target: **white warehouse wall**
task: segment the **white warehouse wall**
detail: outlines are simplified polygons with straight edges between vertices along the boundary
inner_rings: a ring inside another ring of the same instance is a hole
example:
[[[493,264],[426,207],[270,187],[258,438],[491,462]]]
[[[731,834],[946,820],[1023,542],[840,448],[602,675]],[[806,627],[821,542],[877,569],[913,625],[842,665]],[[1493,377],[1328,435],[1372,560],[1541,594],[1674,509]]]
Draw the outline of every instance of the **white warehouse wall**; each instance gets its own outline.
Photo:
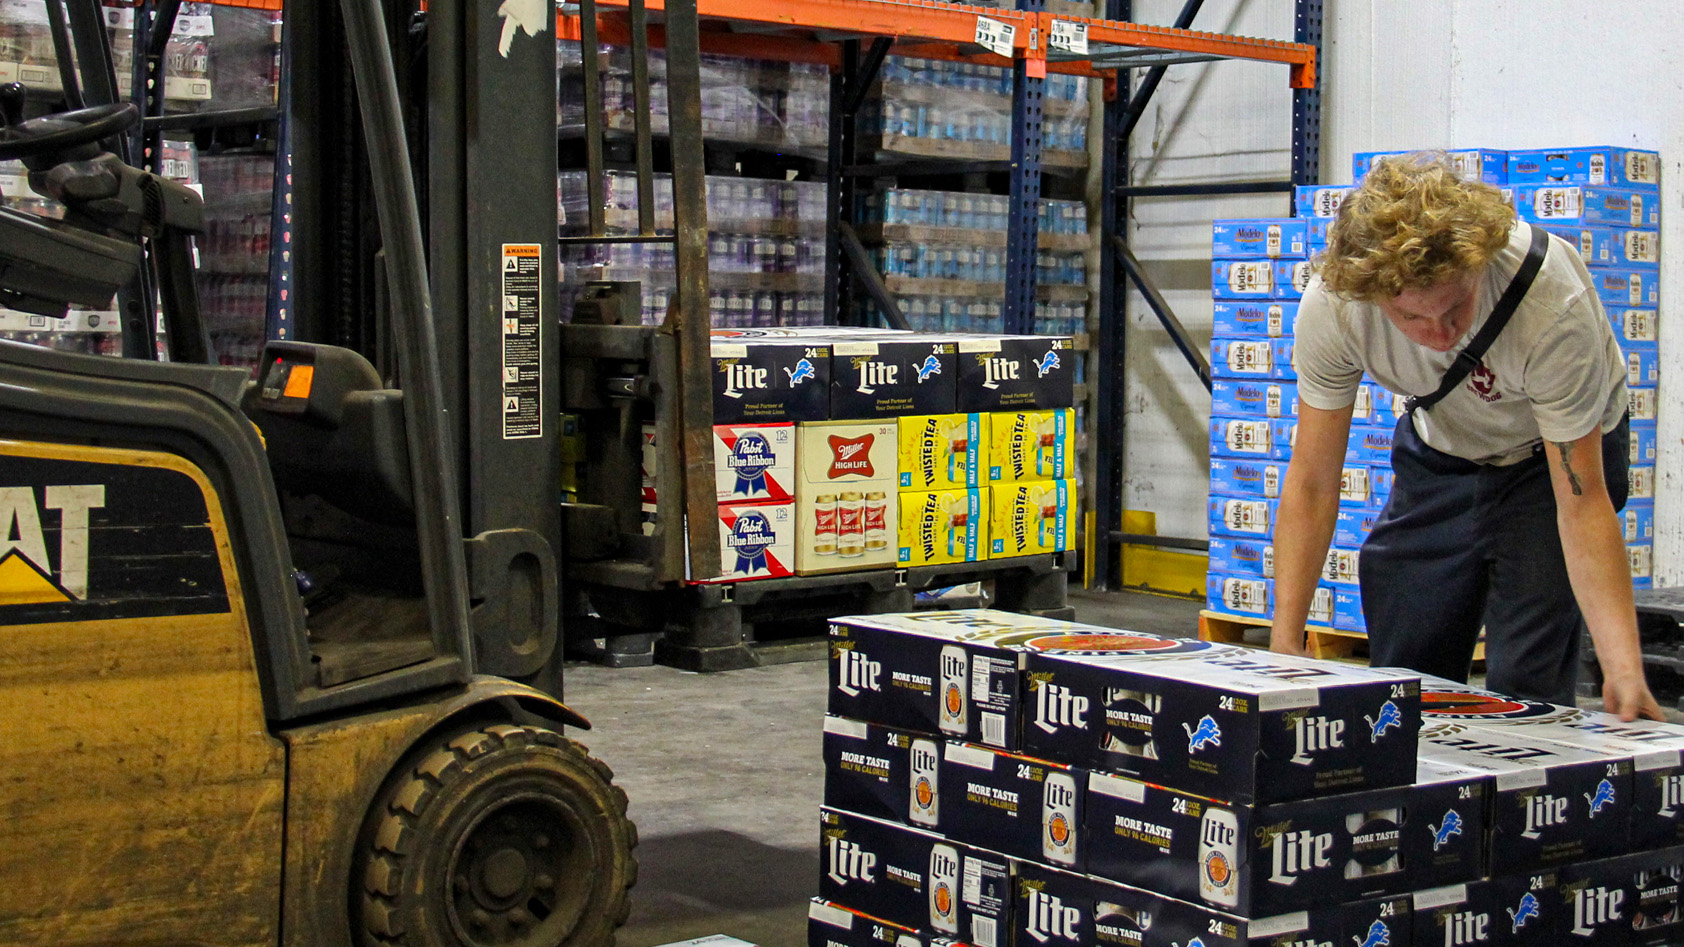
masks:
[[[1684,5],[1672,0],[1628,0],[1616,5],[1586,0],[1325,0],[1322,182],[1349,183],[1352,152],[1426,146],[1516,148],[1606,144],[1657,149],[1663,157],[1662,382],[1655,552],[1657,583],[1684,584],[1684,366],[1684,303],[1684,69]],[[1133,184],[1284,178],[1289,168],[1291,108],[1284,67],[1242,63],[1172,66],[1134,136]],[[1124,494],[1126,508],[1157,512],[1160,533],[1205,536],[1208,396],[1138,295],[1129,293],[1126,363],[1128,404]],[[1133,247],[1187,328],[1203,342],[1210,338],[1209,221],[1213,218],[1290,214],[1288,198],[1269,195],[1214,199],[1136,200],[1128,230]],[[1292,38],[1291,0],[1207,0],[1193,28],[1281,39]],[[1181,0],[1135,0],[1137,21],[1171,23]]]

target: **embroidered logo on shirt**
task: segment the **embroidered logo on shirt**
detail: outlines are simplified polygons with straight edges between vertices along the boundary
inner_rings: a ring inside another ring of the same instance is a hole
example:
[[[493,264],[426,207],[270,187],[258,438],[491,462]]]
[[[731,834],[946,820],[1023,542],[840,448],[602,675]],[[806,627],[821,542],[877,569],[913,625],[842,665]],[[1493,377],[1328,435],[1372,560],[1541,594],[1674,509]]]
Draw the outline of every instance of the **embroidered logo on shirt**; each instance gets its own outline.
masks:
[[[1494,402],[1502,398],[1502,392],[1496,389],[1497,378],[1483,361],[1469,374],[1468,387],[1485,402]]]

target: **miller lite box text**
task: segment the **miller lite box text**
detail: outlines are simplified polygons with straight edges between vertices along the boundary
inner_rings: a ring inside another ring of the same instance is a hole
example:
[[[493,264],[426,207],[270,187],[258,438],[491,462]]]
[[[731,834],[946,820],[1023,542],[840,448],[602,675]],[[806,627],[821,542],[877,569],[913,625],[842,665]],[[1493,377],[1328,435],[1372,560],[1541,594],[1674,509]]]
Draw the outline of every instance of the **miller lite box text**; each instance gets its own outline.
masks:
[[[981,472],[989,483],[1011,483],[1030,480],[1059,480],[1073,476],[1075,465],[1074,439],[1075,435],[1075,418],[1073,408],[1048,411],[999,412],[984,416],[986,453]]]
[[[1273,418],[1295,418],[1299,412],[1296,383],[1283,381],[1213,378],[1211,415],[1215,416]]]
[[[973,931],[979,928],[986,934],[1005,928],[1011,899],[1009,862],[1002,857],[947,840],[938,834],[825,807],[821,809],[821,857],[820,898],[926,934],[974,943]]]
[[[1265,301],[1277,298],[1275,292],[1275,268],[1269,259],[1243,260],[1212,260],[1212,297],[1221,300],[1250,301]]]
[[[1653,310],[1615,308],[1607,310],[1617,338],[1622,348],[1629,349],[1639,347],[1658,347],[1658,312]]]
[[[1029,653],[1024,667],[1023,752],[1236,803],[1267,803],[1360,790],[1406,786],[1414,782],[1416,733],[1420,725],[1419,678],[1407,673],[1249,651],[1197,654],[1145,663],[1127,656]]]
[[[907,491],[899,493],[898,548],[898,564],[908,566],[984,561],[989,556],[989,515],[990,487],[916,492]]]
[[[943,741],[931,736],[828,715],[824,721],[823,753],[825,764],[825,806],[939,831],[939,763]]]
[[[809,905],[808,947],[933,947],[930,941],[917,931],[885,922],[819,899],[813,899]]]
[[[1509,874],[1478,881],[1432,888],[1416,892],[1412,897],[1414,943],[1432,947],[1558,947],[1564,942],[1559,936],[1562,926],[1559,879],[1555,871],[1542,871],[1526,874]]]
[[[1089,947],[1093,945],[1128,945],[1132,947],[1317,947],[1406,947],[1411,944],[1408,898],[1376,899],[1336,905],[1329,898],[1316,908],[1265,918],[1246,918],[1132,886],[1064,871],[1054,867],[1023,863],[1014,878],[1016,944],[1043,947]]]
[[[1273,298],[1296,301],[1300,299],[1314,273],[1313,262],[1306,260],[1275,260],[1273,264]]]
[[[1352,186],[1299,185],[1294,188],[1295,215],[1300,218],[1332,218],[1337,216],[1339,208],[1346,196],[1356,188]]]
[[[1085,798],[1087,873],[1247,917],[1268,916],[1330,903],[1408,892],[1425,886],[1472,880],[1482,875],[1486,775],[1423,763],[1414,785],[1260,806],[1224,803],[1116,776],[1092,773]]]
[[[1634,269],[1620,269],[1604,268],[1591,271],[1592,283],[1598,297],[1606,308],[1624,307],[1648,309],[1659,309],[1659,281],[1657,272]]]
[[[1627,365],[1627,384],[1633,387],[1658,385],[1660,362],[1658,348],[1642,347],[1623,352]]]
[[[1020,556],[1075,550],[1074,518],[1078,509],[1076,480],[1072,479],[996,484],[988,490],[989,516],[989,558]]]
[[[1633,783],[1631,754],[1596,751],[1534,737],[1523,731],[1470,726],[1437,719],[1421,729],[1420,752],[1425,759],[1488,772],[1494,777],[1488,836],[1488,862],[1493,873],[1530,871],[1576,861],[1608,857],[1628,851]]]
[[[1003,410],[1068,408],[1073,406],[1076,355],[1072,338],[1041,336],[957,336],[958,370],[957,410],[961,412],[990,412]]]
[[[1349,434],[1345,462],[1349,464],[1389,465],[1394,432],[1392,428],[1365,426],[1353,426]]]
[[[1293,335],[1299,303],[1272,300],[1260,302],[1220,301],[1213,303],[1213,335],[1227,337],[1279,338]]]
[[[1644,422],[1642,423],[1632,423],[1630,427],[1630,463],[1634,465],[1645,464],[1653,464],[1656,458],[1658,437],[1656,422]]]
[[[897,485],[897,425],[893,420],[858,422],[808,422],[796,426],[798,473],[796,487],[798,528],[795,566],[800,575],[889,566],[895,561],[899,495]]]
[[[1516,208],[1522,220],[1550,224],[1602,225],[1659,230],[1659,201],[1656,193],[1630,189],[1585,185],[1534,184],[1516,186]]]
[[[1287,464],[1283,462],[1268,462],[1216,457],[1210,459],[1210,492],[1215,495],[1252,498],[1277,499],[1280,495],[1286,472]]]
[[[795,497],[795,464],[796,442],[794,425],[789,423],[751,425],[714,425],[715,472],[718,500],[722,502],[787,501]]]
[[[785,577],[793,574],[796,524],[795,503],[719,503],[717,520],[722,570],[721,575],[709,578],[693,577],[694,582],[725,582],[749,579]]]
[[[1257,619],[1271,619],[1273,614],[1273,579],[1250,574],[1231,575],[1211,571],[1207,573],[1207,609],[1214,611]]]
[[[957,347],[954,341],[901,333],[862,339],[839,339],[831,344],[830,417],[834,419],[890,417],[913,414],[935,414],[952,412],[956,403],[957,377]]]
[[[1297,378],[1290,360],[1291,343],[1283,339],[1213,337],[1210,351],[1212,376],[1252,380],[1270,379],[1277,380],[1292,380]]]
[[[1209,539],[1209,572],[1273,579],[1273,546],[1264,540],[1247,540],[1213,536]]]
[[[1672,848],[1565,866],[1560,872],[1560,909],[1563,929],[1557,943],[1596,945],[1676,945],[1684,934],[1684,918],[1680,911],[1680,885],[1684,878],[1684,849]]]
[[[1306,256],[1307,250],[1305,221],[1297,218],[1274,218],[1270,219],[1218,219],[1213,222],[1212,258],[1294,258]]]
[[[1224,496],[1210,496],[1207,502],[1209,517],[1209,530],[1210,534],[1245,539],[1266,539],[1271,537],[1279,501],[1274,499],[1260,499]]]
[[[925,491],[984,485],[984,459],[987,453],[989,428],[985,415],[978,413],[902,417],[898,419],[898,482],[900,490]]]
[[[1018,858],[1053,864],[1080,871],[1085,863],[1081,847],[1082,789],[1088,773],[1070,766],[977,745],[950,742],[943,752],[941,780],[943,832],[956,841],[989,849]]]
[[[1507,170],[1509,184],[1575,183],[1651,190],[1659,189],[1660,161],[1657,152],[1599,146],[1590,147],[1512,151],[1508,153]]]
[[[822,420],[829,417],[830,344],[807,340],[779,338],[750,340],[712,340],[714,422],[718,424]]]
[[[1478,181],[1497,186],[1508,184],[1508,151],[1477,148],[1448,150],[1446,154],[1457,175],[1468,181]],[[1353,181],[1359,184],[1376,162],[1392,156],[1409,155],[1410,151],[1377,151],[1353,153]]]
[[[1297,429],[1296,421],[1288,419],[1212,417],[1210,423],[1210,451],[1211,455],[1260,460],[1289,461]]]

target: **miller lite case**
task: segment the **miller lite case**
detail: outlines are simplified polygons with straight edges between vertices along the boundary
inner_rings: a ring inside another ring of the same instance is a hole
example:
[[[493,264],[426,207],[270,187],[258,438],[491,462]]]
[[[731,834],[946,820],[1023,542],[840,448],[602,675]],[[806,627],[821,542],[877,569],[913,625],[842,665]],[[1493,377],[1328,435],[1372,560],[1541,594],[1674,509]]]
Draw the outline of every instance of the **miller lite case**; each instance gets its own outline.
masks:
[[[714,425],[715,471],[718,500],[722,502],[787,501],[795,497],[794,477],[796,448],[794,424],[783,423],[752,425]]]
[[[796,512],[800,527],[797,545],[796,571],[804,575],[889,566],[895,561],[898,519],[897,456],[897,425],[893,420],[805,422],[795,427],[797,447]]]
[[[987,482],[992,484],[1039,480],[1062,480],[1073,476],[1075,467],[1075,418],[1073,408],[1049,411],[999,412],[983,416],[988,429],[985,438],[984,460],[981,471]]]
[[[1017,857],[1081,871],[1085,862],[1081,846],[1082,790],[1087,774],[1074,767],[971,744],[950,742],[943,752],[941,780],[943,831],[950,839]]]
[[[1563,928],[1558,943],[1596,945],[1674,945],[1684,938],[1684,919],[1680,910],[1680,884],[1684,879],[1684,849],[1673,848],[1569,865],[1560,870],[1560,910]]]
[[[962,412],[989,412],[1007,410],[1047,410],[1073,407],[1076,352],[1070,337],[1034,336],[953,336],[958,348],[957,411]]]
[[[951,340],[917,336],[911,333],[888,333],[868,338],[839,338],[831,344],[830,418],[839,419],[891,417],[904,415],[949,413],[955,410],[957,382],[957,345]]]
[[[933,947],[932,942],[919,932],[864,915],[856,911],[815,898],[809,904],[808,947]]]
[[[820,898],[882,920],[939,937],[962,941],[982,947],[974,932],[996,935],[1008,924],[1011,866],[1005,857],[952,841],[939,834],[824,807],[821,811],[821,857]]]
[[[720,545],[722,573],[716,577],[692,577],[693,582],[725,582],[749,579],[785,577],[794,574],[795,548],[795,503],[719,503],[717,525]]]
[[[1125,656],[1029,653],[1024,666],[1023,751],[1216,799],[1242,803],[1267,803],[1367,789],[1410,785],[1415,779],[1416,734],[1420,725],[1419,679],[1412,674],[1241,650],[1146,663]]]
[[[1479,881],[1437,887],[1416,892],[1412,898],[1414,940],[1416,944],[1451,947],[1558,947],[1565,942],[1560,935],[1563,926],[1558,873],[1547,870],[1530,873],[1502,875]]]
[[[714,423],[723,424],[824,420],[829,417],[830,385],[830,343],[790,338],[728,340],[716,338],[710,341],[713,384]]]
[[[1267,916],[1337,902],[1404,893],[1426,886],[1477,879],[1483,872],[1486,774],[1422,763],[1414,785],[1260,806],[1225,803],[1107,774],[1092,773],[1085,798],[1087,873],[1248,917]]]
[[[1420,730],[1420,752],[1424,759],[1487,772],[1493,777],[1488,838],[1488,863],[1493,874],[1532,871],[1573,862],[1613,856],[1629,851],[1633,777],[1632,754],[1600,752],[1533,737],[1521,730],[1470,726],[1449,721],[1433,721]]]
[[[942,741],[932,736],[827,715],[824,722],[823,753],[826,774],[824,800],[827,806],[873,817],[935,830],[940,828],[939,769]]]

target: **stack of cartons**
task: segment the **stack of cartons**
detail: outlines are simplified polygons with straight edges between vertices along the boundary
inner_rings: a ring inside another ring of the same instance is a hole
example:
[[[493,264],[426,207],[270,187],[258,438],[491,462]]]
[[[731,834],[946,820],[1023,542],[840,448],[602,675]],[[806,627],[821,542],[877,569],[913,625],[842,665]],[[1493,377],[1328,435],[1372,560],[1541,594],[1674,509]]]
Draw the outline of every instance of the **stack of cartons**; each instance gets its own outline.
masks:
[[[1639,589],[1651,586],[1659,364],[1658,336],[1659,298],[1660,159],[1655,152],[1602,146],[1509,152],[1508,169],[1520,214],[1577,247],[1592,276],[1599,297],[1611,321],[1627,364],[1631,422],[1630,497],[1622,516],[1633,581]]]
[[[990,946],[1074,947],[1098,943],[1219,946],[1341,943],[1407,945],[1411,918],[1409,892],[1483,877],[1487,775],[1470,768],[1416,763],[1421,684],[1411,675],[986,611],[839,618],[833,622],[820,899],[912,931],[911,937]],[[837,941],[815,925],[814,946]]]

